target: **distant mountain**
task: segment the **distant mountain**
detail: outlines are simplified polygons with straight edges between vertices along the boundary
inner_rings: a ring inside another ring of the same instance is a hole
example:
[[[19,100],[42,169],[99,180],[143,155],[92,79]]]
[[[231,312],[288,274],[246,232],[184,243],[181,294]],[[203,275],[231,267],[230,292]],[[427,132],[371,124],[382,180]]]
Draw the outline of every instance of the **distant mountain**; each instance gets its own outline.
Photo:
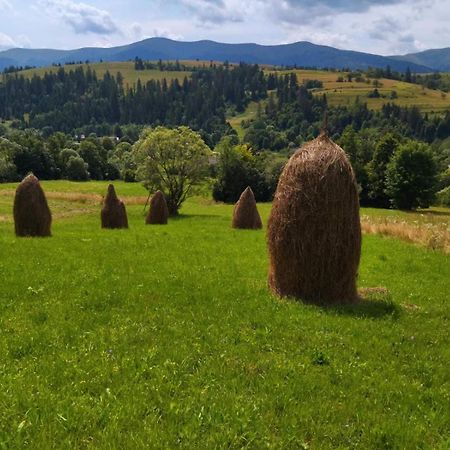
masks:
[[[422,52],[409,54],[401,56],[392,56],[393,59],[426,66],[430,67],[437,71],[444,72],[450,72],[450,47],[448,48],[427,50]]]
[[[0,70],[12,64],[16,66],[48,66],[54,64],[88,60],[92,62],[105,61],[124,61],[131,60],[137,57],[148,60],[196,60],[208,60],[252,63],[290,66],[344,68],[348,67],[354,70],[372,67],[384,68],[389,65],[394,70],[404,72],[409,66],[412,72],[429,72],[433,69],[425,65],[400,59],[353,51],[341,50],[332,47],[317,45],[307,42],[299,42],[291,44],[266,46],[255,44],[225,44],[206,40],[194,42],[181,42],[163,38],[151,38],[128,45],[110,48],[84,48],[72,50],[30,49],[12,49],[0,52]]]

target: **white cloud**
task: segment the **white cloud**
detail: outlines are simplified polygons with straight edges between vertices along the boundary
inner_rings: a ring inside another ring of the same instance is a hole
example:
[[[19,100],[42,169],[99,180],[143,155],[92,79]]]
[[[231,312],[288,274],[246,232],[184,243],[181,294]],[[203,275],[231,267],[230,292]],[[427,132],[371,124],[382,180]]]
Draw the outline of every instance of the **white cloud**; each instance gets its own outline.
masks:
[[[162,37],[171,39],[176,40],[183,40],[183,35],[172,31],[170,28],[151,25],[145,27],[141,24],[136,22],[132,24],[127,34],[129,38],[135,41],[143,40],[148,38],[155,37]]]
[[[66,23],[71,26],[74,31],[79,34],[90,33],[102,35],[110,35],[116,33],[120,33],[120,29],[107,11],[99,9],[86,3],[76,2],[69,0],[40,0],[39,4],[44,7],[48,15],[61,19]]]
[[[223,1],[225,0],[181,0],[181,3],[192,13],[193,13],[200,22],[208,24],[222,24],[228,22],[243,22],[246,8],[241,3],[234,0]],[[253,3],[250,0],[248,4]]]
[[[11,3],[7,0],[0,0],[0,11],[3,11],[12,10],[12,7]]]
[[[255,42],[263,44],[276,44],[305,40],[320,44],[347,49],[387,55],[411,52],[424,49],[450,46],[450,0],[233,0],[130,0],[126,2],[118,0],[0,0],[1,32],[9,38],[2,37],[3,43],[8,46],[20,44],[18,34],[25,33],[31,37],[34,47],[75,48],[99,44],[103,46],[120,45],[155,36],[191,41],[207,39],[223,42]]]
[[[11,48],[17,48],[30,47],[31,43],[28,37],[24,35],[19,35],[15,38],[14,38],[7,34],[0,32],[0,50],[5,50]]]
[[[6,34],[0,32],[0,49],[4,49],[13,48],[18,46],[14,39],[10,36]]]

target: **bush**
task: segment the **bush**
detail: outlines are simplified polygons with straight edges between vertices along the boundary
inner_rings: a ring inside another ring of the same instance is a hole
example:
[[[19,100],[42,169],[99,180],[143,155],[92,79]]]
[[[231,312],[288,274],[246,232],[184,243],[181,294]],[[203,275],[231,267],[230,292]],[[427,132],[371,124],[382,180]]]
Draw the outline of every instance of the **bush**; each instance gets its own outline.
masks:
[[[219,154],[218,171],[218,177],[213,189],[213,198],[217,201],[222,201],[228,203],[235,203],[239,198],[241,194],[247,186],[251,187],[257,201],[270,201],[276,186],[271,175],[265,172],[264,164],[259,164],[258,157],[253,155],[250,149],[245,145],[238,145],[233,146],[230,139],[226,137],[217,145],[216,150]]]
[[[74,181],[85,181],[89,179],[89,174],[88,169],[87,171],[88,166],[80,156],[70,156],[67,162],[65,171],[68,179]]]
[[[442,206],[450,207],[450,186],[448,186],[437,193],[437,203]]]
[[[17,180],[18,176],[17,169],[15,165],[7,155],[0,155],[0,183],[7,182],[12,182]]]
[[[386,188],[385,192],[389,196],[392,206],[399,209],[410,210],[418,207],[425,208],[430,206],[435,198],[437,182],[437,169],[432,155],[429,149],[428,145],[414,141],[410,141],[405,144],[399,146],[388,165],[386,175]]]

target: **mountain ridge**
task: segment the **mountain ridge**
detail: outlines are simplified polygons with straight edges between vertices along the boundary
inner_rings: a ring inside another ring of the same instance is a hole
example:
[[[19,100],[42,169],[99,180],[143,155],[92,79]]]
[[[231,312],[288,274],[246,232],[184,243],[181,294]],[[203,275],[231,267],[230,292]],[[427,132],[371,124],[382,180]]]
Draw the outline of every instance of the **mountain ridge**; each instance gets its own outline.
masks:
[[[421,65],[425,65],[430,66],[435,70],[443,72],[450,72],[450,46],[445,48],[437,49],[431,49],[415,53],[412,53],[404,55],[398,55],[389,57],[392,58]]]
[[[343,50],[328,46],[314,44],[307,41],[301,41],[289,44],[273,45],[262,45],[254,43],[230,44],[207,40],[185,42],[162,38],[149,38],[144,40],[121,46],[105,48],[97,47],[85,47],[71,50],[43,49],[27,49],[21,48],[11,49],[0,52],[0,70],[10,66],[32,66],[41,67],[77,61],[125,61],[132,60],[136,57],[148,60],[197,60],[206,60],[253,63],[281,66],[293,66],[327,68],[349,68],[353,70],[364,69],[371,67],[385,68],[389,65],[392,70],[403,72],[409,67],[412,72],[422,73],[434,71],[435,67],[412,60],[415,54],[400,56],[385,56],[348,50]]]

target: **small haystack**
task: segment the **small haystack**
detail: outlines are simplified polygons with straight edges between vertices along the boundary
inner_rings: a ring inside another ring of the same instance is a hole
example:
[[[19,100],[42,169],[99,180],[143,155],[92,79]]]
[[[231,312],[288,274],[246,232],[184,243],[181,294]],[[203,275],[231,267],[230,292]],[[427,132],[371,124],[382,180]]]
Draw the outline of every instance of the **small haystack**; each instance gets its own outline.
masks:
[[[32,174],[27,175],[17,187],[14,202],[13,212],[15,224],[15,232],[17,237],[35,236],[44,237],[51,236],[51,223],[52,219],[50,210],[48,206],[46,198],[38,179]]]
[[[232,226],[233,228],[244,229],[262,229],[262,223],[257,207],[253,191],[250,187],[247,187],[241,195],[238,201],[235,206],[233,215]]]
[[[108,187],[107,195],[104,200],[103,205],[101,212],[101,224],[102,228],[117,229],[128,228],[128,222],[126,210],[124,203],[117,197],[114,186],[111,183]]]
[[[161,191],[157,191],[153,196],[150,202],[150,209],[146,217],[146,224],[161,224],[159,225],[167,224],[168,220],[169,214],[168,208],[165,196]]]
[[[278,184],[268,225],[268,243],[270,256],[269,285],[272,291],[279,296],[290,296],[321,304],[351,303],[358,300],[356,282],[361,250],[361,234],[358,193],[354,173],[345,152],[328,137],[326,133],[322,133],[318,138],[308,143],[293,155],[283,170]]]

